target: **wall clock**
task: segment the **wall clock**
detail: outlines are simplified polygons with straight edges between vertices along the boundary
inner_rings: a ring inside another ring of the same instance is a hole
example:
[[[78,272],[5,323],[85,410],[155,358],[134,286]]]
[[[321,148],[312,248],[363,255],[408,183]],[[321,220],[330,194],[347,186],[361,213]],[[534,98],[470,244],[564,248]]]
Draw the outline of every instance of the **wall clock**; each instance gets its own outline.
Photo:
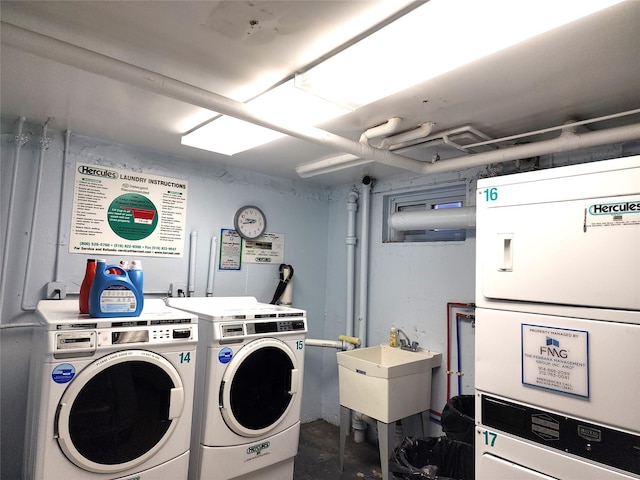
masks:
[[[252,205],[247,205],[238,209],[234,218],[234,226],[237,233],[242,237],[249,240],[256,239],[264,233],[266,229],[266,217],[260,208]]]

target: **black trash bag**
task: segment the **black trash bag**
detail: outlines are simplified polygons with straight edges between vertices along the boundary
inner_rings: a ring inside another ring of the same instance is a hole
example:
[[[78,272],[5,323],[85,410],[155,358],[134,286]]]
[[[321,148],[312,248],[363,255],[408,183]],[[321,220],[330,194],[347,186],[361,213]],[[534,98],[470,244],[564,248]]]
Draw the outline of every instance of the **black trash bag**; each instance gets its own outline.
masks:
[[[444,437],[439,437],[418,439],[406,437],[394,451],[389,462],[389,469],[395,479],[404,480],[426,479],[433,480],[475,480],[474,448],[472,445]]]
[[[442,429],[446,436],[452,439],[474,445],[475,439],[475,395],[460,395],[450,399],[445,406],[442,413],[441,422]]]

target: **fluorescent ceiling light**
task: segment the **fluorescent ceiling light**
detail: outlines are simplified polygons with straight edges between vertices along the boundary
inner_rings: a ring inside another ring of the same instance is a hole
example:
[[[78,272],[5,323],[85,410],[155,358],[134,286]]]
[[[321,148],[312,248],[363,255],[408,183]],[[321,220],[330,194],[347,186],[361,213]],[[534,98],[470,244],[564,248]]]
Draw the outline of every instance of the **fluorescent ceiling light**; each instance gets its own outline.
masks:
[[[623,0],[539,0],[527,2],[523,0],[430,0],[430,1],[295,78],[296,86],[347,108],[355,109],[450,71],[518,43],[618,3]]]
[[[289,125],[315,125],[350,111],[318,97],[307,93],[294,87],[293,79],[246,103],[250,108],[258,115],[276,124]],[[181,140],[182,144],[227,155],[231,155],[248,150],[286,136],[285,134],[228,116],[221,116],[183,136]]]
[[[274,124],[306,126],[315,125],[430,79],[548,31],[618,3],[624,0],[537,0],[532,2],[508,0],[431,0],[402,17],[307,71],[247,103],[256,114]],[[229,155],[245,151],[285,136],[279,132],[227,116],[219,116],[208,123],[183,136],[181,144]]]

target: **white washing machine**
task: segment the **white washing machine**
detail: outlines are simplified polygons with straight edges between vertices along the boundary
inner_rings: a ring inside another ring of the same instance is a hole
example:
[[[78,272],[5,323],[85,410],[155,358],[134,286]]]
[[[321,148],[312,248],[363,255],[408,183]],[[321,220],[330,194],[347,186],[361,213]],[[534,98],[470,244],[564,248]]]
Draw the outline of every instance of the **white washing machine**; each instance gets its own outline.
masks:
[[[293,478],[294,459],[298,449],[304,361],[304,341],[307,330],[306,312],[299,309],[260,303],[253,297],[217,297],[194,298],[167,298],[168,305],[198,314],[200,331],[199,354],[190,475],[191,480],[284,480]]]
[[[24,480],[132,480],[178,480],[187,478],[196,366],[197,316],[167,307],[162,300],[146,300],[143,312],[139,317],[94,318],[78,313],[78,303],[74,300],[45,300],[38,303],[37,312],[41,325],[34,330],[34,335],[24,465]]]

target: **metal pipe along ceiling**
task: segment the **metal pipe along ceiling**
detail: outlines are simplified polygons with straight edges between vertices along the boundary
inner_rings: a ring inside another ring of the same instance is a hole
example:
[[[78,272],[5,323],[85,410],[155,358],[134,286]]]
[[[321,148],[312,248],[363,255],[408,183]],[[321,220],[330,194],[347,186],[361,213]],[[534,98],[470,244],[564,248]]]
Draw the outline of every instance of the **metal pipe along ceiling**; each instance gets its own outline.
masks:
[[[0,31],[2,43],[61,63],[110,78],[187,103],[205,108],[298,138],[334,148],[338,150],[353,154],[360,158],[367,158],[385,163],[397,164],[402,168],[416,168],[415,162],[407,158],[348,139],[314,127],[287,125],[272,121],[255,113],[245,104],[180,81],[92,51],[1,21]]]
[[[1,21],[0,32],[2,43],[65,64],[110,78],[187,103],[209,109],[295,137],[333,148],[339,151],[352,154],[361,159],[365,159],[424,175],[468,168],[552,153],[633,140],[640,138],[640,124],[581,134],[563,135],[556,139],[476,154],[463,156],[434,163],[427,163],[395,154],[389,151],[345,138],[317,128],[283,124],[258,115],[245,104],[180,81],[92,51]],[[303,176],[310,176],[315,173],[308,172]]]

